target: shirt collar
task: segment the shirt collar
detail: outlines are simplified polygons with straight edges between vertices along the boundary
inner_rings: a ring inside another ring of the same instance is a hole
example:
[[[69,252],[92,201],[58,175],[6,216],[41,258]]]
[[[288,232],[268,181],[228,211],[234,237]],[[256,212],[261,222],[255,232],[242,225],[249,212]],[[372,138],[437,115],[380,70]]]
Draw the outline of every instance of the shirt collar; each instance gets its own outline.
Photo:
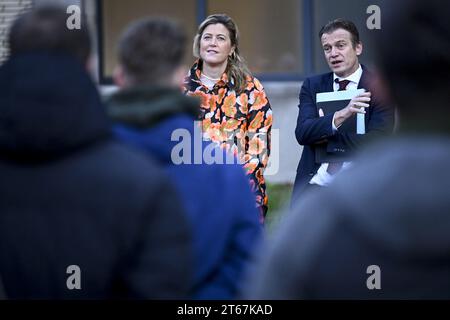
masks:
[[[359,83],[362,76],[363,71],[361,66],[359,63],[359,66],[357,70],[352,74],[349,76],[345,78],[342,78],[338,77],[334,72],[333,75],[333,80],[334,82],[337,78],[340,81],[344,80],[348,80],[352,82],[357,84]]]

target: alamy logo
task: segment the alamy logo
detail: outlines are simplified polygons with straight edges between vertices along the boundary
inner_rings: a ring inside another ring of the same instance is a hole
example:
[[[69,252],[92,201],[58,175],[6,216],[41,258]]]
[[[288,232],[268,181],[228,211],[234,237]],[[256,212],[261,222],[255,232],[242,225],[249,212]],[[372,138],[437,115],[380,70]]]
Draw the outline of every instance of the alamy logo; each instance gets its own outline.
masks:
[[[380,290],[381,288],[381,270],[379,266],[375,265],[371,265],[367,267],[366,273],[370,275],[366,281],[366,285],[369,290]]]
[[[66,285],[69,290],[81,290],[81,270],[79,266],[77,265],[71,265],[67,267],[66,272],[66,273],[71,275],[66,279]]]
[[[375,5],[370,5],[367,9],[366,14],[371,14],[368,18],[366,22],[367,28],[370,30],[379,29],[377,30],[381,29],[381,10],[379,6]]]
[[[194,135],[192,136],[190,131],[184,128],[180,128],[173,131],[171,135],[171,141],[179,142],[171,149],[171,157],[172,163],[176,165],[185,164],[234,164],[238,163],[243,164],[238,155],[245,153],[242,149],[242,144],[238,143],[233,146],[233,150],[227,150],[227,152],[220,148],[218,143],[205,140],[209,143],[205,146],[200,127],[202,121],[194,121]],[[268,141],[267,134],[247,133],[246,137],[241,137],[238,129],[234,132],[229,132],[229,140],[247,139],[250,143],[257,140],[259,143],[246,153],[253,153],[253,160],[251,156],[248,160],[251,166],[254,161],[259,162],[268,157],[266,168],[263,175],[274,175],[278,173],[279,167],[279,129],[272,129],[270,141]],[[267,146],[270,143],[271,147],[270,158],[269,158]]]
[[[75,5],[71,5],[67,7],[66,13],[71,15],[67,18],[66,23],[66,25],[69,30],[72,30],[77,29],[77,30],[81,29],[81,10],[79,6]]]

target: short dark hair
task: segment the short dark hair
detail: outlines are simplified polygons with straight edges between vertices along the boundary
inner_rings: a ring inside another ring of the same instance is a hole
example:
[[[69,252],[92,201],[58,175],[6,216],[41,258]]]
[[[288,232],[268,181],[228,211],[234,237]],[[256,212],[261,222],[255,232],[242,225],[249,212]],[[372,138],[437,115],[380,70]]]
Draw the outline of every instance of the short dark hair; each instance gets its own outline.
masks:
[[[145,18],[130,24],[123,33],[120,38],[118,46],[118,56],[119,62],[123,67],[126,74],[134,84],[154,84],[163,83],[167,78],[182,62],[184,54],[186,42],[186,38],[185,34],[181,28],[175,21],[165,18],[158,18]]]
[[[355,24],[352,22],[348,20],[340,19],[336,19],[334,20],[329,22],[325,25],[323,26],[319,32],[319,39],[321,39],[324,33],[328,34],[333,32],[339,29],[342,29],[347,31],[351,34],[351,38],[354,49],[361,41],[360,40],[359,32]]]
[[[91,42],[89,32],[85,24],[82,24],[80,29],[76,29],[68,30],[67,23],[68,15],[63,7],[52,4],[46,4],[35,8],[22,15],[12,24],[9,35],[9,44],[11,56],[21,53],[36,51],[46,51],[70,54],[76,57],[81,63],[86,64],[90,55],[91,47]]]

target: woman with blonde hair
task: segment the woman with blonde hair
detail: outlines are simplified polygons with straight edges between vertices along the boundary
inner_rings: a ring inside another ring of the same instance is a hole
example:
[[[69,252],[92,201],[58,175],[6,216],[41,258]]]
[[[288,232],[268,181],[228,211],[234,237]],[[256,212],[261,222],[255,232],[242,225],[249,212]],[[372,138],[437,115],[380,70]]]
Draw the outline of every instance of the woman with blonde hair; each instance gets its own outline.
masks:
[[[193,54],[197,59],[185,80],[185,93],[191,96],[197,96],[201,98],[200,117],[202,124],[203,139],[215,142],[219,144],[228,151],[233,152],[244,166],[250,179],[251,186],[256,195],[256,205],[260,208],[262,222],[267,212],[268,200],[263,172],[267,164],[270,151],[270,135],[272,123],[272,112],[269,101],[261,84],[250,72],[239,52],[239,34],[237,26],[231,18],[224,14],[214,14],[206,18],[199,26],[193,45]]]

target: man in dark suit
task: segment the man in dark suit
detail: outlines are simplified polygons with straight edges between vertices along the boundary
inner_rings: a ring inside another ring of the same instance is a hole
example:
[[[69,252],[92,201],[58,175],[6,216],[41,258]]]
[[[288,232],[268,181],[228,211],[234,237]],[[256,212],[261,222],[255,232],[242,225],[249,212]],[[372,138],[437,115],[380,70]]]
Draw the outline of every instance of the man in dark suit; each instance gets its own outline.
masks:
[[[249,299],[450,299],[450,262],[449,258],[450,246],[450,131],[450,54],[450,21],[448,17],[450,3],[439,0],[399,0],[389,6],[375,49],[385,83],[396,104],[400,121],[396,136],[371,146],[355,159],[353,168],[339,175],[330,187],[306,195],[278,229],[273,238],[272,247],[265,255],[259,271],[255,271],[256,278]]]
[[[306,190],[328,186],[336,174],[349,166],[351,162],[318,163],[316,160],[315,151],[319,145],[325,145],[327,152],[349,159],[353,152],[375,136],[392,132],[394,123],[394,109],[370,92],[371,82],[373,77],[369,71],[359,63],[359,57],[363,50],[358,31],[355,25],[349,21],[338,19],[327,23],[321,30],[319,34],[325,57],[332,72],[308,78],[304,81],[300,94],[299,112],[296,130],[296,137],[299,144],[304,146],[302,156],[297,171],[293,195],[293,202]],[[357,96],[351,100],[349,104],[333,114],[324,115],[316,109],[316,93],[346,90],[351,90],[359,88],[365,88],[366,92]],[[340,125],[358,113],[365,113],[365,122],[366,134],[347,133],[339,131]]]

